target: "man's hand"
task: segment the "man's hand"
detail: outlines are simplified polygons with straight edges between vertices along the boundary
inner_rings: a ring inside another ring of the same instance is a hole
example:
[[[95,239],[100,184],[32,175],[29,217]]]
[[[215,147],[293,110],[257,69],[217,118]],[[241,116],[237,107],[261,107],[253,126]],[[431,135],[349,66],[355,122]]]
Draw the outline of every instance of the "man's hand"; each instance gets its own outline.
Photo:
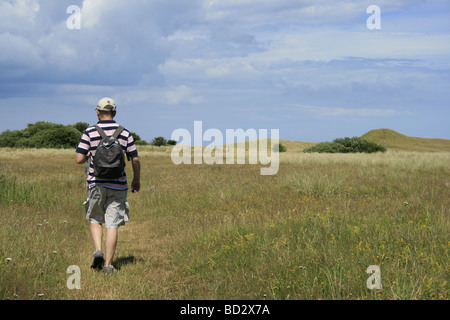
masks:
[[[133,179],[131,185],[133,190],[135,190],[137,192],[141,191],[140,190],[140,180]]]

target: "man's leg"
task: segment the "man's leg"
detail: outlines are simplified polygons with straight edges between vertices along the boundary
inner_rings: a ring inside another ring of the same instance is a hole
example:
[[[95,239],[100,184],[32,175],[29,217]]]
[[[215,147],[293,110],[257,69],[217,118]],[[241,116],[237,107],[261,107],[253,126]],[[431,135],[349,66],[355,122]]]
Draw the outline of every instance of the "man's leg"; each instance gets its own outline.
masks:
[[[101,249],[102,249],[102,224],[95,223],[91,223],[90,225],[90,229],[92,238],[94,245],[96,251],[95,251],[93,256],[93,260],[91,264],[91,268],[96,269],[102,268],[104,264],[104,255]]]
[[[105,266],[111,266],[112,260],[116,249],[118,236],[118,230],[116,229],[107,229],[106,231],[105,256]]]
[[[112,266],[112,262],[115,252],[118,240],[118,228],[125,223],[124,218],[127,209],[126,202],[126,197],[127,191],[125,190],[121,191],[109,189],[107,189],[108,194],[105,207],[105,220],[106,230],[105,253],[105,268],[108,270],[115,270]]]
[[[90,221],[90,231],[95,250],[92,263],[90,268],[97,269],[102,267],[104,263],[104,255],[102,249],[102,240],[103,236],[102,223],[104,223],[104,213],[105,195],[104,188],[97,186],[88,190],[87,210],[86,216]]]
[[[94,246],[96,251],[102,250],[102,225],[97,223],[91,223],[90,226],[90,230]]]

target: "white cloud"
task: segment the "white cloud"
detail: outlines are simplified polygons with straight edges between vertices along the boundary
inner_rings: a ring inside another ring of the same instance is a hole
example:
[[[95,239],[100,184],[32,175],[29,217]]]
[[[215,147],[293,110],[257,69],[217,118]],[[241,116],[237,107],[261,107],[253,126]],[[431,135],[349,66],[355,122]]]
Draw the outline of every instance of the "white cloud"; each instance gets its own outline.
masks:
[[[26,21],[33,22],[36,14],[40,8],[38,1],[34,0],[15,0],[11,2],[5,1],[0,2],[0,16],[2,19],[2,26],[5,27],[5,23],[11,23],[15,25],[21,22]]]
[[[145,86],[128,87],[130,86],[114,87],[107,87],[101,88],[115,99],[118,104],[122,104],[130,106],[135,105],[139,105],[151,108],[158,108],[170,106],[177,106],[194,105],[202,103],[204,101],[204,97],[197,95],[191,87],[184,85],[180,85],[176,86],[169,86],[165,87],[159,86],[153,86],[149,87]]]
[[[84,28],[90,29],[97,25],[106,11],[116,6],[119,2],[116,0],[84,0],[82,5],[81,12],[83,29]]]
[[[248,56],[253,60],[264,61],[276,61],[281,59],[328,61],[350,56],[370,58],[417,59],[428,59],[438,57],[442,57],[450,52],[450,34],[427,34],[421,33],[387,32],[351,31],[345,30],[320,28],[306,31],[298,28],[279,32],[267,32],[259,36],[258,40],[269,44],[264,51],[252,53]]]
[[[238,28],[243,29],[253,29],[269,25],[288,25],[297,24],[323,26],[335,26],[339,27],[341,23],[345,24],[352,23],[361,19],[361,16],[365,14],[368,6],[373,4],[372,0],[355,1],[347,0],[338,0],[334,1],[326,0],[281,0],[277,1],[269,0],[215,0],[205,2],[203,21],[212,22],[216,24],[227,25],[233,25]],[[383,12],[388,13],[407,9],[424,2],[420,0],[409,1],[407,0],[378,0],[376,4],[382,8]]]
[[[399,111],[391,109],[382,109],[360,108],[345,108],[335,107],[337,108],[329,107],[312,106],[298,105],[294,105],[293,109],[310,113],[314,114],[320,117],[336,117],[345,116],[368,117],[372,118],[375,117],[383,117],[402,116],[413,115],[413,113],[409,111]]]
[[[231,70],[227,68],[222,66],[217,66],[219,67],[214,67],[210,68],[205,71],[205,75],[209,77],[218,78],[226,76],[230,74],[231,72]]]
[[[31,70],[35,70],[43,66],[45,62],[38,54],[36,46],[27,39],[21,36],[17,36],[13,35],[8,32],[0,34],[0,44],[2,49],[0,51],[0,68],[4,71],[0,73],[0,79],[3,78],[12,80],[19,79],[27,74]]]
[[[238,59],[226,58],[224,59],[198,59],[168,60],[163,64],[159,66],[159,70],[168,80],[175,79],[183,79],[186,81],[203,82],[210,79],[227,79],[233,81],[245,81],[250,78],[255,78],[257,71],[250,63]]]
[[[0,1],[0,34],[7,32],[14,36],[20,36],[26,38],[28,38],[31,42],[36,34],[36,18],[40,10],[40,6],[37,0],[24,0],[4,1]],[[0,45],[2,49],[4,48],[3,43],[0,42]]]
[[[167,89],[164,94],[164,101],[169,105],[179,105],[184,103],[187,104],[197,104],[202,102],[203,98],[200,96],[195,96],[192,89],[184,85],[180,85],[172,88]]]

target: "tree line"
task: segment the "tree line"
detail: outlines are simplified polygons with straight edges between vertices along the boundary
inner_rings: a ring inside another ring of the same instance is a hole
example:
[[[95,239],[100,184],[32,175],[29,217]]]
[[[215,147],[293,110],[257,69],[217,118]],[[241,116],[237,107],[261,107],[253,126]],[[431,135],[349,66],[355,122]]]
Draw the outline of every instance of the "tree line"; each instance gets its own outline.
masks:
[[[46,122],[37,122],[33,124],[28,124],[27,128],[20,130],[6,130],[0,134],[0,148],[62,148],[66,149],[75,148],[78,144],[82,135],[90,125],[84,122],[78,122],[72,125],[65,125]],[[385,147],[369,141],[357,137],[347,138],[338,138],[331,142],[323,142],[302,151],[310,154],[313,152],[324,153],[357,153],[362,152],[369,153],[386,151]],[[144,145],[165,146],[176,145],[177,142],[173,140],[167,140],[161,136],[154,138],[150,143],[142,139],[138,134],[131,132],[136,145]],[[286,148],[281,143],[277,146],[278,152],[285,152]]]
[[[42,121],[32,124],[28,124],[27,128],[20,130],[6,130],[0,134],[0,148],[63,148],[65,149],[76,148],[84,132],[90,125],[85,122],[78,122],[72,125],[65,125]],[[160,146],[175,145],[177,141],[171,140],[167,140],[162,137],[155,137],[150,143],[144,140],[135,132],[131,132],[136,145],[151,145]]]

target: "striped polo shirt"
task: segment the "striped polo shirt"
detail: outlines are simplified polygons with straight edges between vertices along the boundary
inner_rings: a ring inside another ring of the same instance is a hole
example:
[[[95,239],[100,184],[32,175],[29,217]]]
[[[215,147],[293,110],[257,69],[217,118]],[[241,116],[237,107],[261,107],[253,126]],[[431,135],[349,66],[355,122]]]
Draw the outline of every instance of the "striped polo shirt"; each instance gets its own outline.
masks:
[[[124,190],[129,189],[125,170],[123,176],[117,179],[103,179],[95,177],[94,174],[93,158],[91,156],[89,172],[87,179],[87,187],[90,189],[97,185],[101,185],[107,188],[118,190]],[[89,150],[94,158],[98,146],[102,138],[93,125],[92,127],[87,128],[85,132],[82,136],[78,146],[75,152],[87,155]],[[118,140],[126,154],[131,158],[138,156],[138,153],[131,133],[126,129],[119,135]],[[103,121],[98,121],[97,125],[102,128],[107,136],[112,136],[119,126],[120,125],[113,120]]]

